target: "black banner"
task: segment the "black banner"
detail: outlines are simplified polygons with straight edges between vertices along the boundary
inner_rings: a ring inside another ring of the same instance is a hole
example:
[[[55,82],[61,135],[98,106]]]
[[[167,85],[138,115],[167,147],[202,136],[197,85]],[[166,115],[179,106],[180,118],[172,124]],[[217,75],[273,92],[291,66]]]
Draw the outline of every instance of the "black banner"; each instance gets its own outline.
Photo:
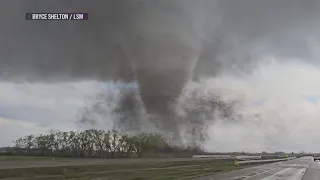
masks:
[[[88,13],[26,13],[26,20],[88,20]]]

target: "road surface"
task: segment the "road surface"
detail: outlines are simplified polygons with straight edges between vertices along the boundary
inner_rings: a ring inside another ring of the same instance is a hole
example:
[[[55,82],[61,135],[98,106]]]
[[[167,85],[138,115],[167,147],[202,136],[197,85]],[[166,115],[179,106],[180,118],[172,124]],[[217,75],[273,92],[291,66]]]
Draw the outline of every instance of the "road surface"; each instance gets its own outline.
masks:
[[[312,157],[305,157],[292,160],[281,162],[252,167],[226,173],[219,174],[211,176],[198,178],[198,180],[320,180],[320,162],[318,161],[314,162]]]

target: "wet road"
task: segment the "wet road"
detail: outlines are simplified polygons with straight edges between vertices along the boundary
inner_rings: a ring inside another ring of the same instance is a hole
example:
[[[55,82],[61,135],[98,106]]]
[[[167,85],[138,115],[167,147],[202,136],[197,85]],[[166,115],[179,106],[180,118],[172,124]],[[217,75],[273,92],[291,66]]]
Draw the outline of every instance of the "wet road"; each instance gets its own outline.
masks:
[[[312,157],[305,157],[283,162],[268,164],[260,166],[252,167],[236,171],[226,173],[218,174],[213,176],[205,177],[198,178],[198,180],[320,180],[320,162],[318,161],[314,162]]]

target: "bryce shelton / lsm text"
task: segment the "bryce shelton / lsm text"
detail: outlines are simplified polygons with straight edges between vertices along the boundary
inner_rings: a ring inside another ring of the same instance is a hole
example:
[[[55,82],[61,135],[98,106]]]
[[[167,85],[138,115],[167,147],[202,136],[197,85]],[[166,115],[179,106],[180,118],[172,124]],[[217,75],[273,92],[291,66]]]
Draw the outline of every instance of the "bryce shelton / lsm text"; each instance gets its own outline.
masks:
[[[26,13],[26,20],[88,20],[88,13]]]

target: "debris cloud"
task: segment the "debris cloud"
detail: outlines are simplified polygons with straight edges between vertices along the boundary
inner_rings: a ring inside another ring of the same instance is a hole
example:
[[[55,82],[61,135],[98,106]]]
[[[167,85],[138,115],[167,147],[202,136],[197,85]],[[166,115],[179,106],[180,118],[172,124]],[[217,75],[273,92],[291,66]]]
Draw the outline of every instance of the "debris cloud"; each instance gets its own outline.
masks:
[[[21,0],[15,1],[5,0],[0,2],[1,15],[0,20],[1,27],[0,32],[0,81],[55,82],[95,80],[103,82],[116,81],[136,84],[136,90],[120,93],[114,101],[115,113],[124,115],[115,124],[124,128],[139,129],[139,126],[149,120],[159,131],[172,133],[179,137],[184,125],[191,129],[195,127],[203,134],[206,130],[200,129],[213,120],[222,119],[234,121],[234,114],[242,100],[227,100],[214,91],[208,94],[199,86],[183,102],[184,88],[190,88],[192,83],[200,84],[211,78],[218,79],[226,75],[244,77],[251,74],[258,65],[262,56],[271,55],[287,62],[291,62],[293,58],[299,58],[304,62],[315,66],[319,64],[310,45],[310,39],[319,38],[320,27],[317,19],[320,15],[320,2],[316,0],[270,0],[266,1],[248,0],[172,0],[168,1],[150,0],[97,0],[93,3],[85,0],[61,0],[51,1]],[[24,12],[88,12],[90,20],[86,21],[25,21]],[[80,120],[86,123],[87,115]],[[201,96],[197,96],[197,92],[202,92]],[[99,112],[103,111],[99,105]]]

